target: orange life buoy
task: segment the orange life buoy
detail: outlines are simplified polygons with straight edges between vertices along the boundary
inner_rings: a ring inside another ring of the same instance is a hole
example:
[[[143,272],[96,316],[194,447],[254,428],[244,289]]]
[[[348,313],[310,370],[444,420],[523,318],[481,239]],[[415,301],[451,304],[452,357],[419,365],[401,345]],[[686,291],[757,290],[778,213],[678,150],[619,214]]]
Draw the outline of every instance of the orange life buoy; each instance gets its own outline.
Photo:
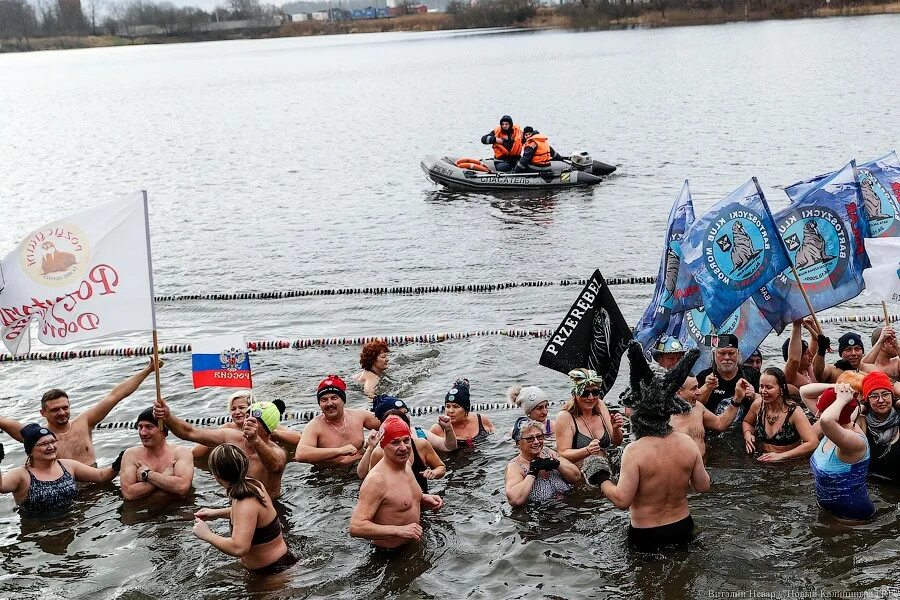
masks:
[[[470,158],[461,158],[455,161],[455,165],[461,169],[472,170],[483,172],[490,172],[489,168],[478,159]]]

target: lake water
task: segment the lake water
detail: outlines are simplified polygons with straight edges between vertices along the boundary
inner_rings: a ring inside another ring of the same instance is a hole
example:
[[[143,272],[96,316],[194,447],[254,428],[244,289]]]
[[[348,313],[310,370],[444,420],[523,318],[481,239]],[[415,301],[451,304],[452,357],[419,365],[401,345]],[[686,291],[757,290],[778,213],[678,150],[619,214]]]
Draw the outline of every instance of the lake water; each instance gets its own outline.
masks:
[[[871,17],[588,33],[545,32],[386,34],[130,47],[0,56],[0,251],[8,253],[25,234],[43,222],[138,189],[148,189],[157,294],[583,278],[599,267],[606,276],[655,275],[667,213],[685,178],[690,178],[697,214],[753,176],[758,176],[774,210],[787,204],[780,187],[857,159],[868,161],[898,147],[900,16]],[[550,510],[510,510],[502,493],[504,466],[515,450],[497,434],[477,452],[449,458],[450,475],[435,486],[447,502],[442,512],[426,517],[426,542],[390,560],[346,533],[359,485],[354,475],[289,464],[282,503],[289,544],[302,561],[281,579],[249,580],[236,561],[191,537],[191,513],[199,506],[223,506],[223,494],[207,472],[197,470],[194,496],[172,508],[122,502],[115,485],[87,488],[71,518],[50,524],[22,523],[8,494],[0,500],[0,595],[28,598],[207,598],[396,597],[431,598],[712,597],[719,592],[833,593],[869,591],[897,596],[898,489],[873,484],[876,522],[848,529],[820,517],[807,462],[765,467],[744,456],[738,435],[713,438],[708,458],[713,490],[690,501],[699,532],[693,547],[652,556],[627,551],[627,514],[584,490]],[[410,334],[556,326],[578,291],[572,287],[544,287],[487,293],[316,297],[275,301],[159,303],[160,343],[188,342],[203,334],[238,331],[254,339]],[[427,154],[486,155],[478,140],[505,114],[543,131],[562,152],[585,150],[620,169],[595,189],[497,197],[444,192],[426,180],[417,163]],[[538,383],[558,402],[568,395],[565,377],[536,365],[544,340],[486,337],[394,349],[391,387],[412,406],[439,405],[453,378],[469,377],[474,402],[501,402],[509,384]],[[49,387],[66,388],[78,413],[144,364],[144,359],[106,358],[63,362],[0,364],[2,415],[36,421],[40,394]],[[356,346],[261,352],[253,356],[258,395],[283,398],[291,410],[315,408],[314,386],[328,371],[349,375],[358,369]],[[163,391],[181,416],[221,416],[227,392],[191,389],[189,355],[171,355],[163,371]],[[98,462],[108,464],[120,449],[139,442],[134,431],[97,430]],[[628,321],[637,322],[653,287],[636,285],[613,288]],[[111,412],[110,421],[130,421],[153,400],[151,381]],[[827,314],[877,314],[879,308],[862,296]],[[780,339],[773,335],[762,346],[768,364],[780,365]],[[147,345],[149,334],[90,343],[97,346]],[[22,448],[7,438],[5,470],[22,463]],[[510,410],[489,414],[505,433],[517,416]],[[362,406],[364,397],[354,390],[349,405]],[[849,327],[828,326],[833,340]]]

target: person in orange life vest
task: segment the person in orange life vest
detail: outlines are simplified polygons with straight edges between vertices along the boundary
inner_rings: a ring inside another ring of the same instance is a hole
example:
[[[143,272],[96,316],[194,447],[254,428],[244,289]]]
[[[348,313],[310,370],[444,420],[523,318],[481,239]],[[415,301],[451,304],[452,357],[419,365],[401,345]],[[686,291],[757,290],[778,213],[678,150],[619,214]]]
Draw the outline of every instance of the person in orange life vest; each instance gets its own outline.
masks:
[[[540,171],[549,169],[551,159],[557,155],[554,149],[550,146],[546,136],[535,130],[530,126],[526,126],[523,131],[524,142],[522,156],[515,168],[515,172]]]
[[[493,146],[496,170],[506,172],[511,171],[521,157],[523,140],[520,128],[514,124],[512,118],[508,115],[504,115],[500,120],[499,126],[481,138],[481,143]]]

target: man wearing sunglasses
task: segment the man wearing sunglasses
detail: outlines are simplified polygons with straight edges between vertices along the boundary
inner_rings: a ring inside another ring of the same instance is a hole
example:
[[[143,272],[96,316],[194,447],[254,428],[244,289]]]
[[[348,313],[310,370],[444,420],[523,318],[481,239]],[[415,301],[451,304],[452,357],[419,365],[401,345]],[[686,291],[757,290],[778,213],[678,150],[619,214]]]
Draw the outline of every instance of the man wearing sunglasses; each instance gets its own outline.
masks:
[[[760,373],[753,369],[743,366],[740,354],[738,337],[732,334],[726,334],[718,336],[713,354],[714,358],[713,366],[697,373],[697,379],[704,382],[700,394],[700,400],[711,411],[719,415],[726,410],[729,404],[735,396],[735,390],[740,380],[744,379],[752,385],[755,392],[758,392]],[[740,420],[749,408],[754,398],[754,394],[745,394],[742,401],[736,420]]]

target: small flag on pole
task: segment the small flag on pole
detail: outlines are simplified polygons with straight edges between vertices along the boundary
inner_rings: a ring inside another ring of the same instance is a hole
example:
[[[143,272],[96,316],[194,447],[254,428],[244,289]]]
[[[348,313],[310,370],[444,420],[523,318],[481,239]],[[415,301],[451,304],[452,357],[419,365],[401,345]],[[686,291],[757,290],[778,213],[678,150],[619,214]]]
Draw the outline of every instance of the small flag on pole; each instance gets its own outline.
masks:
[[[243,337],[239,335],[225,335],[198,339],[192,345],[192,361],[193,383],[194,388],[207,387],[229,387],[252,388],[252,378],[248,351]]]

